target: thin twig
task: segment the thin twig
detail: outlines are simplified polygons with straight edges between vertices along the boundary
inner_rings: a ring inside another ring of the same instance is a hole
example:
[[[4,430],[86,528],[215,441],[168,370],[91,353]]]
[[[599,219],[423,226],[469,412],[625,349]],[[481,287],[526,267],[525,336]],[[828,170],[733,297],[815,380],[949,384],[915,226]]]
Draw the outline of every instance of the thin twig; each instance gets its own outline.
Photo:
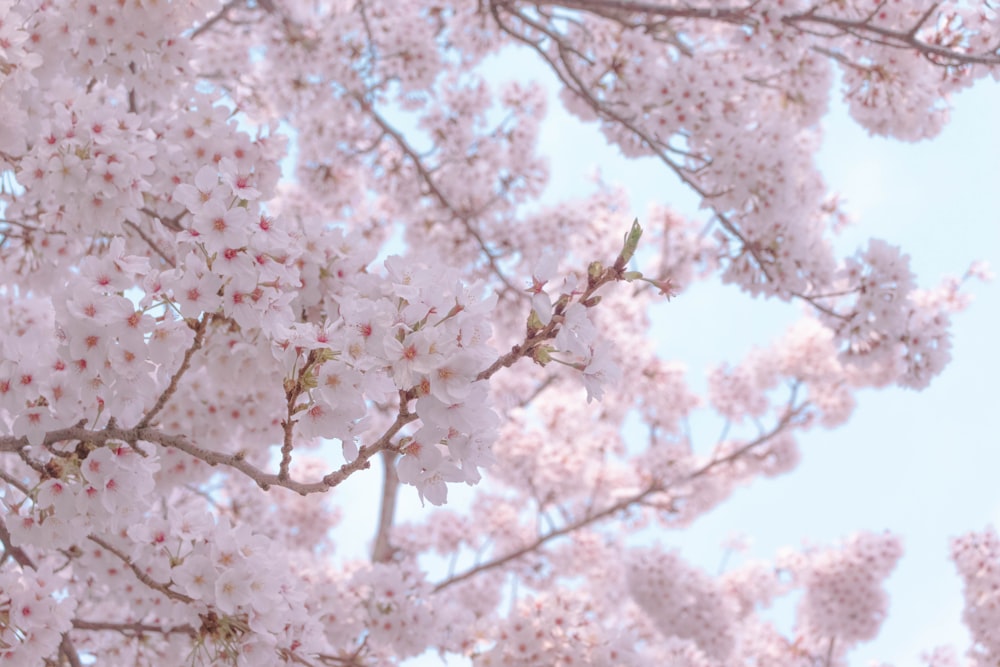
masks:
[[[504,22],[497,9],[493,7],[493,16],[501,31],[532,48],[550,67],[553,72],[567,88],[575,93],[594,110],[597,115],[617,124],[633,133],[666,166],[684,183],[697,193],[707,205],[711,206],[710,202],[716,195],[705,190],[678,164],[667,153],[669,147],[651,136],[632,121],[595,98],[573,69],[565,55],[570,52],[561,36],[552,32],[546,32],[555,43],[561,60],[557,63],[541,44],[520,34]],[[724,229],[739,241],[745,251],[749,253],[767,281],[774,285],[778,284],[768,268],[769,262],[760,253],[757,245],[747,239],[725,212],[712,205],[717,219]],[[842,319],[847,318],[805,294],[790,290],[783,290],[789,297],[803,300],[819,311],[831,317]],[[537,28],[537,22],[521,13],[508,9],[515,16],[526,24]]]
[[[918,21],[910,30],[902,31],[880,26],[872,22],[871,17],[861,20],[853,20],[821,15],[813,10],[781,17],[782,23],[798,30],[806,32],[802,25],[812,23],[836,28],[841,33],[845,33],[870,42],[897,48],[914,49],[932,63],[952,66],[970,64],[981,64],[991,66],[1000,65],[1000,53],[971,54],[932,44],[918,39],[916,35],[927,20],[930,14],[936,7],[936,3]],[[937,62],[934,57],[941,58],[947,62],[941,63]],[[825,37],[832,37],[837,35],[821,35]]]
[[[165,406],[170,397],[176,392],[180,379],[188,369],[193,355],[203,344],[209,316],[206,312],[195,327],[195,336],[191,345],[185,352],[181,365],[173,375],[167,388],[161,393],[156,402],[142,418],[136,426],[137,429],[143,429],[150,425],[155,417]]]
[[[4,558],[11,557],[22,567],[29,567],[35,570],[35,565],[31,559],[21,547],[13,545],[11,537],[4,520],[0,515],[0,542],[4,549]]]
[[[459,221],[478,246],[485,257],[493,272],[508,290],[515,295],[521,293],[508,279],[497,262],[498,257],[490,250],[482,236],[474,227],[471,220],[454,206],[438,186],[419,155],[409,144],[400,132],[393,127],[375,110],[373,105],[362,97],[355,97],[361,107],[385,133],[392,137],[394,141],[409,158],[423,181],[435,199]]]
[[[139,226],[129,220],[125,220],[124,224],[134,230],[146,244],[164,260],[168,264],[172,267],[176,268],[176,261],[165,253],[154,240],[147,235]]]
[[[194,599],[186,595],[170,589],[169,584],[165,584],[158,582],[151,577],[130,559],[127,555],[110,544],[105,540],[97,535],[91,534],[88,539],[97,544],[123,562],[144,585],[174,600],[185,603],[189,603],[194,602]]]
[[[287,479],[281,479],[278,475],[268,473],[247,462],[243,453],[226,454],[202,448],[192,443],[186,436],[167,434],[156,428],[107,428],[100,430],[91,430],[81,427],[71,427],[52,431],[46,434],[43,444],[48,445],[63,441],[80,440],[98,444],[110,442],[123,442],[127,443],[148,442],[182,451],[213,466],[221,465],[230,467],[244,474],[265,490],[273,486],[285,487],[302,495],[326,492],[331,488],[339,485],[355,472],[370,467],[370,458],[390,445],[391,440],[403,426],[417,419],[416,413],[400,413],[393,424],[372,444],[361,447],[357,458],[324,476],[321,481],[308,483]],[[29,444],[26,437],[0,436],[0,452],[9,451],[22,453]]]
[[[245,4],[245,0],[229,0],[217,13],[211,16],[203,23],[192,31],[190,38],[195,39],[203,33],[210,29],[214,24],[226,18],[231,10],[238,4]]]
[[[459,574],[452,576],[436,585],[432,592],[438,592],[455,584],[468,579],[484,571],[494,569],[534,551],[550,541],[568,534],[641,503],[651,495],[664,492],[676,485],[688,483],[707,474],[720,465],[734,461],[769,441],[793,423],[795,417],[805,409],[808,404],[804,404],[796,408],[789,410],[772,430],[726,456],[713,459],[681,479],[665,484],[659,480],[652,481],[640,491],[597,512],[587,514],[580,519],[553,530],[540,536],[528,544],[491,560],[479,564]]]
[[[496,558],[477,565],[436,585],[433,590],[435,593],[479,574],[484,571],[494,569],[531,552],[536,550],[546,543],[554,539],[573,532],[592,523],[626,509],[636,503],[640,502],[648,496],[661,490],[659,483],[653,483],[637,494],[624,499],[600,511],[538,537],[527,545]]]
[[[187,624],[170,627],[166,627],[138,622],[113,622],[91,621],[79,619],[73,619],[73,625],[74,629],[89,631],[108,631],[117,632],[127,635],[140,636],[144,634],[160,634],[165,636],[173,634],[185,634],[193,637],[198,634],[195,628]]]

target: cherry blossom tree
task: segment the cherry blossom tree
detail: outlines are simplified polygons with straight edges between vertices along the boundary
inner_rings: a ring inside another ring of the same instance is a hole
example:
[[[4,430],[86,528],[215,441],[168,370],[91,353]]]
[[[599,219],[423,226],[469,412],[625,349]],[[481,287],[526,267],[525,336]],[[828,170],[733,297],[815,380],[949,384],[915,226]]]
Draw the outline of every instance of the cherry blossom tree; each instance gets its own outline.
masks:
[[[903,552],[898,537],[868,533],[713,575],[648,536],[683,527],[725,501],[740,484],[794,470],[803,433],[844,423],[865,387],[926,387],[949,361],[949,317],[967,304],[960,279],[921,289],[901,249],[876,238],[846,258],[830,242],[846,216],[814,165],[821,119],[836,88],[868,132],[910,141],[933,138],[948,120],[947,96],[1000,71],[1000,16],[989,0],[581,0],[375,1],[366,0],[0,0],[0,507],[0,656],[11,665],[387,665],[430,651],[482,665],[845,665],[851,648],[876,636],[888,607],[883,582]],[[649,178],[680,179],[711,214],[707,227],[659,204],[634,223],[616,186],[555,206],[538,206],[549,168],[536,146],[546,98],[540,86],[490,84],[478,68],[485,57],[526,48],[562,82],[561,102],[629,157],[654,157],[663,169]],[[804,318],[772,345],[711,373],[707,396],[692,391],[675,361],[658,357],[650,337],[649,309],[710,278],[734,284],[752,295],[803,304]],[[1000,657],[1000,541],[990,530],[955,538],[952,555],[966,590],[970,665],[995,665]],[[338,558],[339,533],[329,501],[355,476],[383,490],[368,561]],[[698,409],[713,411],[731,427],[718,443],[693,442],[683,423]],[[772,600],[799,595],[794,630],[784,633],[760,613]],[[406,485],[426,507],[418,524],[394,519]],[[439,508],[458,485],[478,487],[468,509]],[[626,442],[622,424],[633,415],[646,427],[645,443]],[[932,666],[959,664],[955,649],[929,652]]]

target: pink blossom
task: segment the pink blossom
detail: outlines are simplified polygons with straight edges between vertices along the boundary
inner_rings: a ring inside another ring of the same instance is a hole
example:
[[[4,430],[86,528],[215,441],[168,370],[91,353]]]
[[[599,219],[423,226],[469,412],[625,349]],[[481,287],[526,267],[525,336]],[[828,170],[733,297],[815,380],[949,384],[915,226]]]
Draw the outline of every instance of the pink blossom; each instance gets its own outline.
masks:
[[[915,142],[941,132],[956,92],[1000,71],[996,3],[906,1],[687,3],[568,2],[128,2],[0,0],[0,549],[0,662],[18,664],[398,665],[425,653],[478,665],[669,665],[677,667],[847,665],[857,644],[875,637],[889,611],[885,582],[901,555],[901,542],[888,534],[859,534],[836,546],[781,552],[770,561],[729,560],[721,573],[654,545],[657,530],[684,528],[759,479],[788,472],[809,456],[807,431],[844,424],[868,388],[926,388],[963,348],[952,345],[953,317],[970,305],[965,279],[989,277],[982,265],[929,287],[919,283],[905,250],[876,239],[847,254],[835,232],[856,212],[830,189],[816,159],[832,95],[841,94],[852,118],[868,133]],[[702,213],[687,215],[654,201],[631,227],[634,192],[598,171],[557,202],[561,164],[544,153],[566,138],[544,122],[550,95],[625,159],[639,158],[689,189]],[[723,360],[705,378],[672,358],[677,346],[652,325],[747,340],[742,314],[702,306],[698,282],[717,279],[750,296],[802,306],[807,313],[782,336],[736,360]],[[997,664],[998,539],[988,530],[956,537],[952,545],[974,666]],[[766,605],[797,603],[794,628],[774,621]],[[925,660],[936,667],[953,667],[959,653],[936,648]],[[705,415],[726,425],[718,438],[702,427]]]
[[[249,216],[246,210],[238,206],[227,208],[222,202],[213,199],[205,203],[193,219],[193,230],[197,232],[197,239],[204,244],[209,253],[221,252],[228,248],[240,248],[248,244],[250,223]]]

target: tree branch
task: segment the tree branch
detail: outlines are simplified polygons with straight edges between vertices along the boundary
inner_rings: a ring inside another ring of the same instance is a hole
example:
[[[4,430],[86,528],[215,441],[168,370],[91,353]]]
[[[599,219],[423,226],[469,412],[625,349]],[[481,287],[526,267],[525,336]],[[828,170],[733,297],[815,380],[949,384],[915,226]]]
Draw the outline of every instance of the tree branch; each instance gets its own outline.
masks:
[[[236,6],[240,4],[245,4],[246,0],[229,0],[217,13],[211,16],[203,23],[192,31],[190,38],[194,40],[202,34],[210,29],[218,22],[225,19],[230,11]]]
[[[540,536],[530,543],[520,548],[496,558],[473,567],[459,574],[453,576],[441,582],[434,587],[433,592],[436,593],[449,587],[483,572],[496,568],[538,549],[549,541],[571,533],[590,524],[626,509],[632,505],[641,501],[650,495],[663,490],[658,482],[654,482],[642,491],[595,513],[586,516],[574,522],[569,523],[561,528],[553,530]]]
[[[795,417],[802,413],[809,404],[805,403],[786,412],[772,430],[725,456],[712,459],[681,479],[665,483],[659,480],[652,481],[642,490],[599,511],[587,514],[582,518],[545,533],[526,545],[508,553],[470,568],[439,583],[432,589],[435,593],[474,576],[482,572],[497,568],[534,551],[551,541],[599,521],[637,504],[641,504],[652,495],[664,492],[677,485],[685,484],[708,474],[714,469],[724,464],[733,462],[769,441],[793,423]]]
[[[967,64],[1000,65],[1000,53],[971,54],[932,44],[918,39],[916,35],[937,7],[935,2],[910,30],[904,31],[883,27],[872,22],[872,16],[867,17],[863,20],[853,20],[821,15],[812,10],[782,17],[780,22],[799,31],[817,33],[804,29],[802,25],[812,23],[836,28],[842,34],[849,34],[860,39],[902,49],[914,49],[934,64],[952,66]],[[934,57],[942,59],[947,62],[938,62]],[[837,35],[820,35],[826,37],[833,37]]]
[[[188,369],[193,355],[202,346],[207,329],[209,314],[205,313],[194,328],[195,334],[193,342],[185,352],[181,365],[173,375],[167,388],[161,393],[156,402],[142,418],[136,426],[137,429],[143,429],[150,425],[155,417],[165,406],[170,397],[176,392],[180,379]]]
[[[378,525],[372,553],[372,561],[376,563],[392,561],[394,549],[391,544],[391,530],[393,526],[397,495],[400,482],[395,468],[396,452],[384,449],[381,453],[384,467],[384,479]]]
[[[762,256],[756,244],[748,240],[725,212],[711,205],[710,201],[715,195],[706,191],[678,164],[666,153],[670,148],[638,126],[635,122],[610,108],[592,95],[587,85],[577,76],[565,55],[572,50],[565,43],[561,35],[549,30],[543,31],[555,42],[560,58],[558,64],[541,44],[522,35],[506,24],[494,6],[494,19],[502,31],[533,49],[548,65],[565,86],[579,96],[600,117],[607,121],[614,122],[632,133],[666,166],[684,183],[701,196],[706,205],[711,207],[723,229],[739,241],[745,251],[749,253],[767,281],[774,285],[778,284],[768,267],[770,262]],[[806,294],[789,290],[781,290],[790,297],[803,300],[819,311],[829,316],[840,319],[845,317]],[[540,30],[538,22],[518,12],[508,9],[512,14],[527,25]]]
[[[639,13],[666,19],[679,18],[710,20],[740,25],[752,25],[756,23],[748,13],[756,2],[744,7],[699,8],[693,7],[669,7],[639,0],[544,0],[533,4],[540,6],[559,7],[586,11],[594,13],[612,11],[626,13]],[[496,2],[496,4],[507,7],[510,2]]]
[[[488,247],[481,234],[476,230],[468,216],[458,210],[436,184],[431,174],[423,163],[421,158],[407,142],[400,132],[388,123],[374,108],[372,104],[360,96],[355,97],[361,107],[384,132],[389,135],[414,165],[421,179],[435,199],[459,221],[478,246],[486,258],[491,269],[505,287],[513,293],[518,295],[523,294],[509,280],[497,263],[497,257]]]
[[[109,442],[123,442],[127,443],[148,442],[182,451],[213,466],[222,465],[235,469],[250,478],[265,490],[273,486],[280,486],[304,495],[324,492],[340,484],[355,472],[370,467],[370,458],[380,451],[389,447],[391,439],[405,425],[417,419],[417,414],[402,411],[393,423],[378,440],[371,444],[360,448],[358,457],[326,475],[318,482],[306,483],[282,478],[278,475],[268,473],[247,462],[242,453],[226,454],[202,448],[190,442],[185,436],[167,434],[155,428],[126,428],[110,427],[100,430],[92,430],[81,427],[72,427],[52,431],[46,434],[43,444],[47,445],[70,440],[78,440],[101,444]],[[29,444],[26,437],[0,436],[0,451],[23,451]]]
[[[10,534],[7,528],[3,517],[0,515],[0,544],[4,549],[3,559],[11,557],[22,567],[28,567],[35,570],[35,565],[25,551],[20,547],[13,545]]]
[[[176,261],[165,253],[154,240],[150,237],[136,224],[129,220],[125,220],[124,224],[135,231],[146,244],[168,264],[172,267],[176,268]]]
[[[144,634],[160,634],[165,636],[172,634],[184,634],[194,637],[199,633],[195,628],[187,624],[171,627],[166,627],[138,622],[110,622],[90,621],[79,619],[73,619],[73,628],[88,631],[105,631],[118,632],[127,636],[140,636]]]
[[[125,554],[102,538],[92,534],[87,538],[112,554],[124,563],[143,584],[150,588],[159,592],[169,598],[184,603],[189,603],[194,602],[194,599],[188,596],[170,589],[168,584],[164,584],[156,581],[143,571]]]

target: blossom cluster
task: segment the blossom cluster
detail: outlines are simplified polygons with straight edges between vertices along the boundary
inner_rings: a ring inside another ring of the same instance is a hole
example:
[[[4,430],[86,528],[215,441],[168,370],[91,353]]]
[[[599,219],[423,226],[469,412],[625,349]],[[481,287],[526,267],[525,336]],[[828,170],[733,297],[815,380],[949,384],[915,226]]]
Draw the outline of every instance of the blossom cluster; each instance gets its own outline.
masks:
[[[11,664],[39,664],[53,654],[62,640],[63,635],[71,626],[76,604],[75,598],[63,596],[66,581],[46,565],[37,569],[24,565],[0,569],[0,658]]]
[[[979,532],[971,532],[954,539],[951,545],[951,556],[964,583],[965,606],[962,617],[970,631],[973,642],[968,654],[975,666],[986,665],[995,662],[1000,652],[1000,583],[1000,537],[993,527]]]
[[[733,650],[735,643],[733,632],[734,609],[724,592],[715,586],[707,574],[685,563],[677,554],[651,549],[633,549],[627,562],[629,590],[634,600],[649,616],[665,636],[691,641],[701,653],[715,661],[724,662]]]
[[[608,633],[592,615],[586,597],[567,592],[521,601],[516,610],[496,632],[496,642],[487,650],[476,653],[473,662],[476,667],[528,667],[541,664],[552,665],[633,665],[638,664],[634,649],[625,640]]]
[[[44,464],[45,478],[26,497],[18,499],[13,494],[4,500],[11,512],[8,518],[8,528],[14,543],[48,549],[68,548],[77,542],[82,534],[121,531],[142,520],[152,501],[153,475],[157,467],[157,461],[132,448],[123,445],[116,447],[99,447],[89,451],[85,448],[66,457],[53,456]]]
[[[805,563],[793,568],[806,590],[799,607],[798,623],[803,634],[822,646],[822,642],[834,640],[839,644],[838,652],[857,642],[873,639],[887,614],[888,600],[881,583],[891,573],[902,554],[902,544],[897,537],[887,534],[860,533],[853,536],[840,547],[805,555]]]

